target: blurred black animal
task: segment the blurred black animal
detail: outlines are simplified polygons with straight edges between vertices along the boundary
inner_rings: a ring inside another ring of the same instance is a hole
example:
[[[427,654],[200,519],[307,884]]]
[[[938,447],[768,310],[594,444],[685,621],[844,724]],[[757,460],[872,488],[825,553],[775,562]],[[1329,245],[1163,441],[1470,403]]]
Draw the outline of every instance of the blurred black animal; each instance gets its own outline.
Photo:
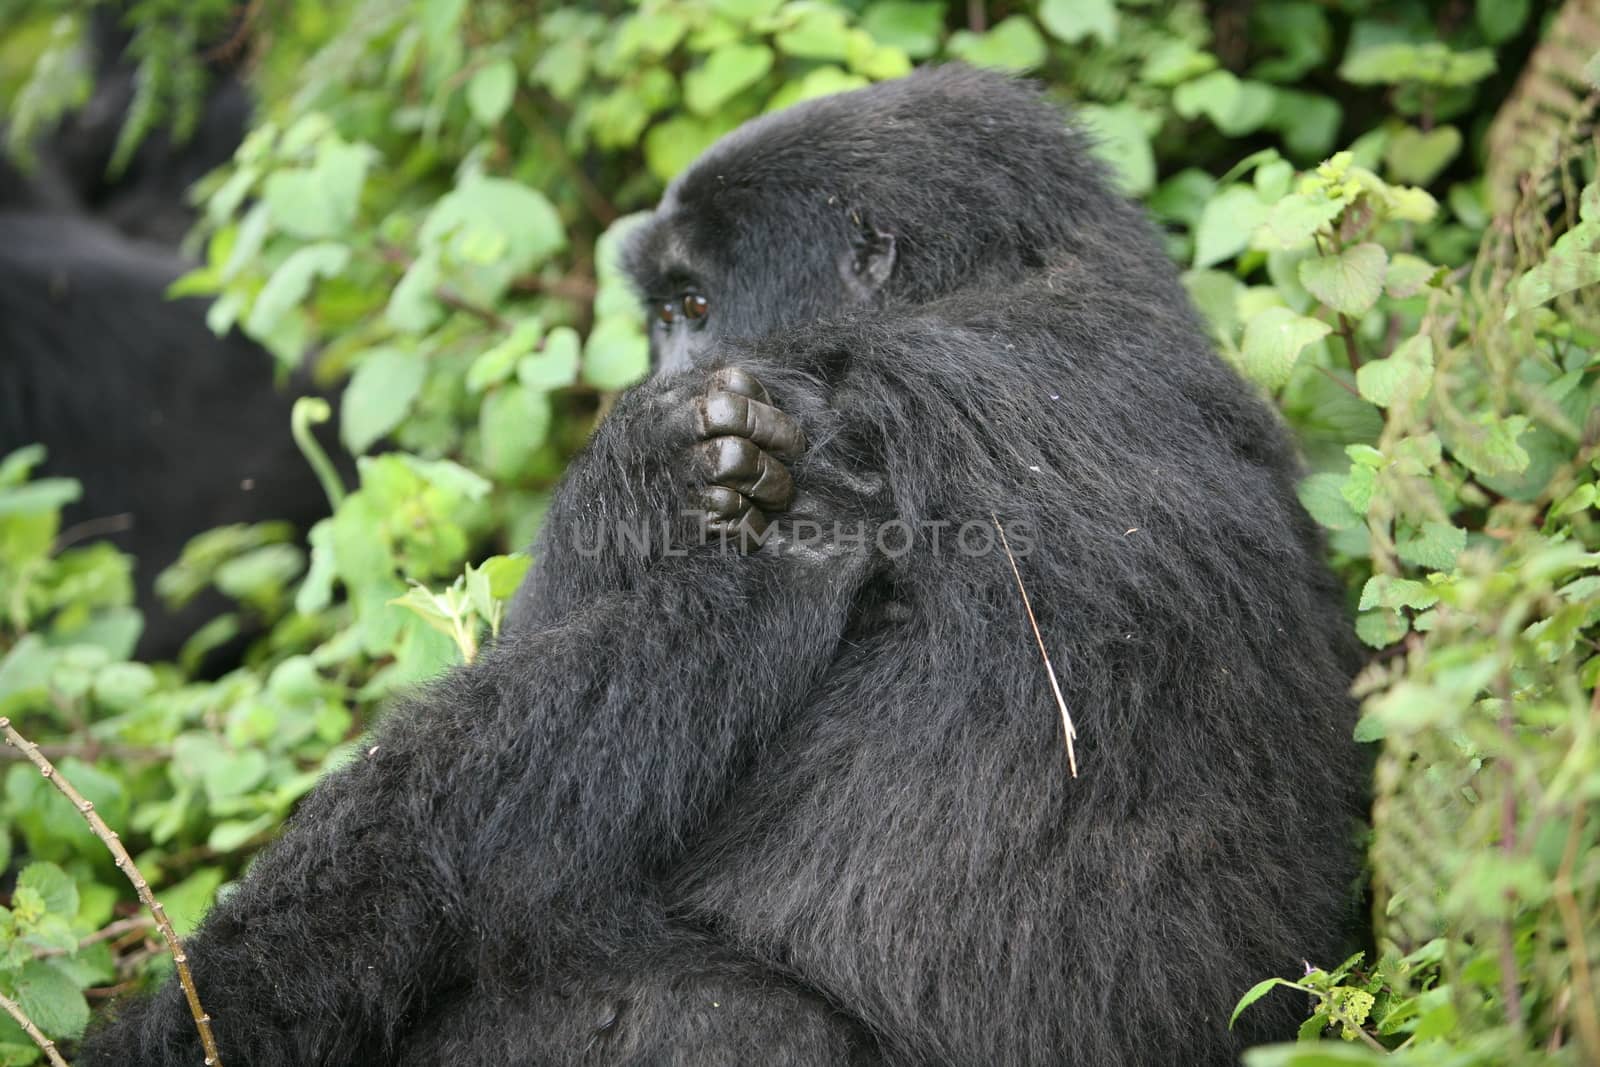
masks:
[[[36,143],[34,169],[0,161],[0,453],[37,441],[49,449],[45,473],[79,478],[84,494],[64,515],[79,533],[103,534],[135,557],[138,603],[146,622],[136,653],[146,659],[172,659],[201,623],[229,606],[222,597],[209,593],[174,613],[155,595],[155,578],[197,533],[229,523],[288,520],[303,530],[327,511],[326,497],[289,436],[291,394],[311,388],[303,375],[280,390],[269,354],[236,333],[220,339],[208,329],[201,300],[169,301],[165,288],[190,266],[175,249],[196,218],[187,194],[192,183],[227,160],[242,138],[249,116],[249,95],[233,69],[216,65],[194,136],[178,142],[165,130],[152,131],[118,174],[107,169],[134,95],[135,68],[117,6],[96,9],[88,42],[95,87],[89,102]],[[207,656],[201,668],[211,674],[236,662],[251,631]]]
[[[205,63],[208,80],[193,129],[181,139],[163,125],[148,132],[122,168],[112,170],[113,155],[136,94],[137,60],[129,51],[132,34],[124,23],[125,3],[100,3],[91,14],[85,41],[86,63],[92,74],[92,92],[86,103],[34,141],[28,166],[0,158],[0,208],[86,215],[106,223],[130,237],[176,247],[196,220],[188,192],[195,182],[230,159],[247,131],[252,108],[250,95],[235,61],[240,50],[219,47],[227,42],[208,42],[200,47],[217,56]]]
[[[622,398],[558,491],[510,629],[477,659],[393,711],[356,760],[324,780],[188,948],[225,1060],[254,1067],[349,1064],[1224,1065],[1249,1041],[1293,1034],[1296,1004],[1261,1001],[1229,1032],[1230,1007],[1255,980],[1335,958],[1351,916],[1352,837],[1364,783],[1346,690],[1356,651],[1315,531],[1291,492],[1297,464],[1275,416],[1217,359],[1140,211],[1114,195],[1079,135],[1029,85],[950,66],[781,111],[736,130],[674,183],[632,244],[628,263],[653,317],[660,372]],[[199,1062],[194,1025],[171,982],[91,1035],[80,1064],[173,1065]],[[1006,526],[1078,735],[1072,776],[1058,712],[995,522]]]
[[[154,592],[155,578],[197,533],[229,523],[289,520],[302,530],[328,511],[327,498],[290,436],[291,391],[276,387],[272,357],[237,333],[220,339],[207,327],[203,300],[168,300],[165,289],[188,268],[183,259],[164,247],[130,240],[105,225],[71,215],[0,212],[0,454],[36,441],[49,449],[43,472],[77,478],[83,495],[63,513],[65,524],[108,539],[135,557],[136,597],[146,620],[138,651],[144,658],[171,659],[200,623],[226,606],[220,598],[204,597],[180,611],[168,611]]]

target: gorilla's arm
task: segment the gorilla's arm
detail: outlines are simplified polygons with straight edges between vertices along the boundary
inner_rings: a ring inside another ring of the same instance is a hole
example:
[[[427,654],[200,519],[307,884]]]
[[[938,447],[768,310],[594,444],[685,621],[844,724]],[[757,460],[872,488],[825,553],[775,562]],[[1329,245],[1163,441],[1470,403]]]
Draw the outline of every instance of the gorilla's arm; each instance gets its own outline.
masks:
[[[225,1059],[263,1067],[379,1062],[436,995],[454,984],[538,974],[592,928],[619,891],[670,865],[739,777],[746,761],[812,688],[834,657],[866,568],[857,558],[808,559],[773,552],[742,558],[712,548],[658,557],[628,589],[595,596],[552,625],[519,629],[387,718],[361,756],[321,784],[234,892],[219,901],[188,948],[201,998],[212,1017]],[[200,1062],[192,1021],[177,987],[171,982],[153,1000],[128,1006],[118,1021],[91,1038],[84,1064],[187,1064]],[[683,489],[659,442],[603,481],[648,507],[668,501],[670,492],[650,479]],[[631,421],[623,410],[609,420],[598,450],[579,461],[575,486],[596,459],[616,458],[619,438],[647,439],[674,427]]]

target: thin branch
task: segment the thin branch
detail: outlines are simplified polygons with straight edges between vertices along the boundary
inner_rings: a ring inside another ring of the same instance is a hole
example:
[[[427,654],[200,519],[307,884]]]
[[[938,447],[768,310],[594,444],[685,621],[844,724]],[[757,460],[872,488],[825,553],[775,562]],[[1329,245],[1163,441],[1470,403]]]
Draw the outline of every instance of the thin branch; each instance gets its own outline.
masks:
[[[80,939],[75,952],[105,941],[113,941],[133,932],[147,932],[155,928],[155,921],[147,916],[137,916],[113,922],[97,931]],[[33,955],[35,959],[41,959],[67,955],[69,950],[57,947],[35,948]]]
[[[211,1029],[211,1019],[201,1006],[185,951],[162,905],[155,898],[146,880],[123,845],[117,832],[111,830],[87,799],[59,772],[34,744],[21,735],[11,724],[9,718],[0,717],[0,728],[8,744],[20,750],[38,769],[41,775],[69,800],[112,854],[117,866],[128,879],[160,930],[171,952],[179,980],[187,1000],[204,1048],[206,1067],[223,1067]]]
[[[471,315],[500,330],[508,331],[513,327],[507,320],[492,309],[472,303],[443,285],[434,287],[433,295],[438,301],[448,307]]]
[[[1067,752],[1072,777],[1077,778],[1078,772],[1074,744],[1077,735],[1069,710],[1065,701],[1038,625],[1015,558],[1011,550],[1003,526],[992,512],[991,519],[1000,536],[1002,545],[1013,572],[1020,595],[1046,669],[1051,687],[1061,715]]]
[[[170,759],[172,755],[170,748],[117,745],[88,740],[83,742],[73,742],[35,745],[39,752],[50,759],[75,758],[90,762],[102,757],[109,757],[125,762],[160,760]],[[5,749],[0,751],[0,761],[14,761],[28,758],[25,753]]]
[[[44,1035],[33,1021],[24,1013],[19,1005],[8,997],[0,994],[0,1005],[19,1025],[43,1052],[53,1067],[71,1067],[56,1049],[55,1043]]]

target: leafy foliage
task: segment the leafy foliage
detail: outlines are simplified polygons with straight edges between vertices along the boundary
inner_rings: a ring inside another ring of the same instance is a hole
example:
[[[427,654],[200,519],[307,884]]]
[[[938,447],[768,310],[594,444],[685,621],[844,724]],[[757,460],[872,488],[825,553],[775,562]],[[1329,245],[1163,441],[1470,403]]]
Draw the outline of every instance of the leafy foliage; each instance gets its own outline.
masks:
[[[344,381],[339,440],[358,459],[356,485],[345,487],[300,425],[332,505],[302,553],[274,526],[204,533],[162,583],[175,599],[215,586],[239,606],[197,633],[179,665],[130,662],[138,627],[125,558],[58,528],[73,483],[27,478],[40,454],[26,449],[0,465],[0,710],[42,741],[129,842],[183,930],[398,689],[476,652],[527,561],[493,554],[528,545],[553,482],[613,393],[645,372],[646,346],[636,302],[616,273],[614,243],[638,212],[713,139],[757,114],[952,58],[1032,74],[1078,108],[1126,190],[1148,202],[1224,357],[1278,405],[1301,438],[1309,467],[1300,498],[1327,535],[1372,663],[1360,680],[1363,738],[1380,743],[1371,849],[1375,952],[1240,992],[1242,1010],[1261,996],[1307,997],[1306,1043],[1253,1051],[1251,1067],[1398,1062],[1475,1065],[1600,1062],[1600,816],[1600,703],[1600,364],[1593,286],[1600,278],[1600,200],[1584,49],[1598,46],[1590,3],[1334,0],[1086,0],[947,5],[930,0],[672,0],[555,6],[457,0],[131,6],[141,89],[124,133],[130,147],[162,122],[182,128],[201,95],[203,41],[238,37],[262,103],[255,128],[232,163],[200,188],[202,265],[174,290],[209,295],[214,329],[242,328],[288,366],[313,354],[324,381]],[[0,857],[22,870],[0,922],[0,986],[54,1036],[70,1038],[84,1023],[82,993],[160,966],[125,888],[72,811],[25,765],[10,766],[0,796]],[[16,148],[85,96],[79,4],[5,0],[0,73]],[[274,624],[238,670],[212,682],[190,675],[203,650],[235,633],[240,613]],[[0,1063],[33,1063],[37,1050],[0,1019]]]

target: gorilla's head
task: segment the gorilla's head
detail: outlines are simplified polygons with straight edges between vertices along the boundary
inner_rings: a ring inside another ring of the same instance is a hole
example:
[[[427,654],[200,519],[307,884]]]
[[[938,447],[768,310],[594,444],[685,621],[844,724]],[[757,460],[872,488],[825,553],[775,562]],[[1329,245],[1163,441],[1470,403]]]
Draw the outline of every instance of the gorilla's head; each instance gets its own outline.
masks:
[[[652,219],[632,235],[624,261],[649,313],[654,364],[666,371],[686,366],[719,338],[760,336],[784,326],[839,317],[861,307],[923,303],[973,285],[1004,286],[1077,246],[1149,242],[1143,223],[1110,191],[1084,140],[1034,86],[1003,76],[954,65],[920,70],[906,78],[812,101],[751,121],[723,138],[668,187]]]

